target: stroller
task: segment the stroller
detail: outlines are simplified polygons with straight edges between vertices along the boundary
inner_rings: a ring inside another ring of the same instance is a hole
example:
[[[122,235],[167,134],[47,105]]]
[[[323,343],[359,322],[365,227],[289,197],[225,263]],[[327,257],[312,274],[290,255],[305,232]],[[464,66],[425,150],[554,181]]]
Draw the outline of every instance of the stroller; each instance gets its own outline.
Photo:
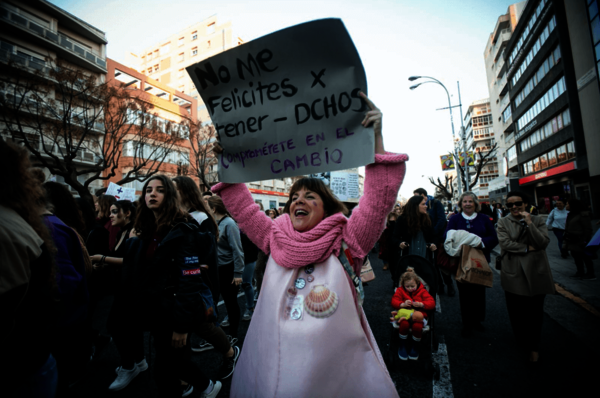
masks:
[[[437,271],[432,260],[432,255],[429,251],[427,259],[420,256],[412,255],[408,255],[401,257],[397,263],[392,266],[392,277],[395,287],[399,287],[400,276],[405,272],[408,267],[412,267],[417,275],[424,281],[424,284],[430,295],[437,300]],[[439,376],[439,365],[433,362],[432,353],[437,352],[438,346],[438,342],[437,333],[435,325],[435,310],[427,311],[427,324],[424,328],[421,343],[421,351],[418,361],[408,361],[420,363],[423,368],[437,379]],[[399,344],[398,325],[390,325],[390,329],[391,336],[388,354],[385,359],[388,367],[403,361],[398,358],[397,352]]]

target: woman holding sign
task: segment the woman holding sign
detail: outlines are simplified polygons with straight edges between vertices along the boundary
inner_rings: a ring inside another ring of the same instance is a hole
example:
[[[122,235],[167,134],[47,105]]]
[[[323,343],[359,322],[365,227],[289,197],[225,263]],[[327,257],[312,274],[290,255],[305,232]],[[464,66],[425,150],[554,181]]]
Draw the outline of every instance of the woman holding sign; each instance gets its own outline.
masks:
[[[375,163],[366,166],[364,197],[350,219],[344,217],[345,207],[319,179],[302,178],[292,186],[283,214],[273,221],[260,211],[244,184],[218,184],[211,190],[221,196],[227,208],[240,223],[240,227],[259,248],[270,255],[264,277],[261,293],[232,382],[231,397],[285,396],[302,397],[351,397],[366,396],[397,397],[396,389],[387,371],[362,309],[362,286],[359,278],[362,260],[369,252],[381,234],[386,216],[391,211],[404,176],[408,155],[387,153],[384,149],[381,127],[382,114],[366,96],[360,93],[370,108],[362,122],[363,126],[373,126],[375,138]]]

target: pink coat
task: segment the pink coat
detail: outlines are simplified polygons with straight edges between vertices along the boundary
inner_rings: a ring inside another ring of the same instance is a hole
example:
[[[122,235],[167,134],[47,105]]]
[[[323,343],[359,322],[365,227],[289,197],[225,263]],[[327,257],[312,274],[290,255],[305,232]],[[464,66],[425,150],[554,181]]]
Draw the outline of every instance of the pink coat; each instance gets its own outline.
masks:
[[[270,253],[261,292],[232,381],[231,397],[397,397],[397,392],[391,380],[362,309],[356,305],[353,287],[344,269],[337,258],[343,239],[348,245],[353,258],[364,258],[375,244],[385,226],[385,218],[392,208],[405,173],[407,155],[388,154],[376,155],[374,164],[366,166],[365,193],[349,220],[340,214],[328,217],[311,230],[303,233],[294,230],[287,214],[273,221],[260,211],[244,184],[219,184],[211,189],[221,196],[225,205],[247,235],[264,253]],[[315,287],[324,286],[337,294],[337,309],[327,318],[312,317],[305,310],[302,320],[293,320],[285,316],[288,305],[287,291],[298,277],[307,280],[306,265],[314,265],[312,276],[315,280],[297,293],[307,298]],[[355,271],[360,272],[359,261]]]

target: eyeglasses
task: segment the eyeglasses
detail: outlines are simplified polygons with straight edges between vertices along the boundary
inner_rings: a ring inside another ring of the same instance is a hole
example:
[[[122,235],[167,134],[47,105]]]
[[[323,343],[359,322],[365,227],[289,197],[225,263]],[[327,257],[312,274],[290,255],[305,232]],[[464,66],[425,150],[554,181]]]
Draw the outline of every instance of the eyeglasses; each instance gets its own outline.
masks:
[[[506,207],[510,209],[511,208],[514,206],[518,206],[516,207],[522,206],[524,202],[522,201],[516,201],[518,202],[506,203]]]

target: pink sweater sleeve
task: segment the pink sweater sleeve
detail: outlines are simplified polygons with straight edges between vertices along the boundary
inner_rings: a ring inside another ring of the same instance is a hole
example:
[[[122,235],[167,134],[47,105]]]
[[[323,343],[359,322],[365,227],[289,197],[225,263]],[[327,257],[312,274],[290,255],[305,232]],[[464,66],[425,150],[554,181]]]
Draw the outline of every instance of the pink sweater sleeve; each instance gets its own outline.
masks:
[[[375,163],[366,166],[364,194],[359,203],[358,208],[353,211],[344,233],[344,239],[350,247],[353,257],[362,258],[372,249],[385,227],[385,221],[386,217],[392,209],[396,201],[397,195],[405,174],[406,167],[405,163],[408,159],[408,155],[387,153],[383,155],[375,154]]]
[[[261,211],[259,205],[255,203],[247,187],[243,183],[235,184],[219,183],[211,188],[211,191],[219,195],[222,199],[226,208],[231,214],[241,229],[260,250],[267,254],[270,252],[269,244],[271,231],[273,222],[265,213]]]

